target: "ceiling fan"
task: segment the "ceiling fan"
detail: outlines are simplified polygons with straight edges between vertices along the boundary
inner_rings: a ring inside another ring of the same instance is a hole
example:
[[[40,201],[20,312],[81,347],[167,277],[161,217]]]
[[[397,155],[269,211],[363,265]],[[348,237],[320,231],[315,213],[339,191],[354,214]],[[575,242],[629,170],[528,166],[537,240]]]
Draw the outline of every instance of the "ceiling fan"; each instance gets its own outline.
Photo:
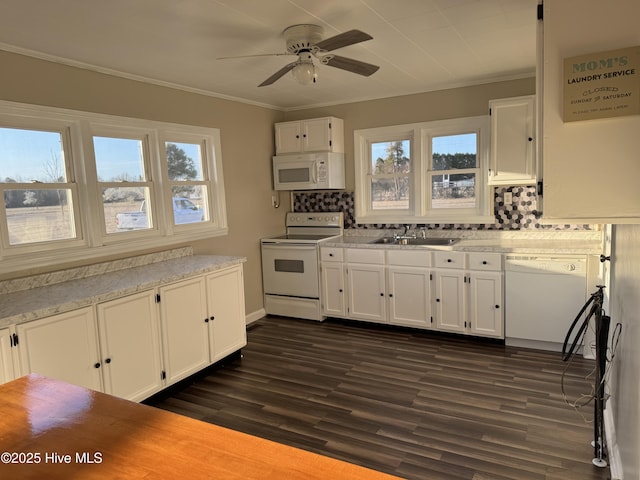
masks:
[[[241,58],[260,56],[285,55],[296,55],[299,59],[286,65],[261,83],[259,87],[271,85],[291,70],[298,83],[305,84],[316,83],[317,73],[314,58],[321,64],[337,68],[365,76],[370,76],[378,70],[378,66],[350,58],[328,53],[338,49],[374,38],[359,30],[351,30],[322,40],[323,28],[319,26],[310,24],[302,24],[288,27],[282,32],[286,42],[286,52],[260,55],[249,55],[241,57],[222,57],[218,59]]]

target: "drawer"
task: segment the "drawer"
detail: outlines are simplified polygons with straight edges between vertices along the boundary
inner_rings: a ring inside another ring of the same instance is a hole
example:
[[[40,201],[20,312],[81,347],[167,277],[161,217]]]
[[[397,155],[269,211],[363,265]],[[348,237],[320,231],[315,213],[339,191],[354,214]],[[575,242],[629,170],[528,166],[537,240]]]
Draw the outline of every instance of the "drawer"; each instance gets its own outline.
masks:
[[[502,271],[502,254],[498,253],[474,252],[469,252],[467,255],[467,268],[471,270],[498,271]]]
[[[432,266],[431,251],[419,250],[390,249],[386,251],[387,257],[387,264],[390,265],[405,266],[428,267]]]
[[[382,249],[368,249],[352,248],[348,248],[346,253],[347,261],[350,263],[362,263],[384,265],[385,261],[385,251]]]
[[[465,260],[465,252],[443,251],[435,251],[434,254],[434,266],[437,268],[455,268],[460,269],[465,268],[464,260]]]
[[[344,259],[344,249],[335,247],[321,247],[320,252],[320,257],[322,262],[342,262]]]

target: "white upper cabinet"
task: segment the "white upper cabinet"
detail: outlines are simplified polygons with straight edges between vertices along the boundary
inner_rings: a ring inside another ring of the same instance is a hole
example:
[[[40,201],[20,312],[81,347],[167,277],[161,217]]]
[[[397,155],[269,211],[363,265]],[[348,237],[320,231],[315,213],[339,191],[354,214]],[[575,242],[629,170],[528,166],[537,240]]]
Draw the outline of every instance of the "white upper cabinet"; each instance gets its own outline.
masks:
[[[344,153],[344,127],[343,120],[335,117],[324,117],[320,118],[298,121],[284,122],[275,124],[275,133],[276,155],[295,153],[328,151],[329,152]]]
[[[640,30],[637,25],[640,14],[640,1],[612,0],[603,8],[603,3],[596,0],[544,0],[543,60],[541,66],[543,81],[543,159],[544,167],[543,188],[544,200],[543,219],[550,222],[575,223],[636,223],[640,221],[640,189],[637,182],[640,177],[640,114],[565,122],[563,108],[565,87],[570,79],[565,77],[563,67],[566,59],[586,55],[599,59],[597,54],[640,45]],[[581,84],[586,92],[600,87],[587,80]],[[617,89],[619,94],[629,91],[612,81],[604,86]],[[594,69],[590,74],[603,74]],[[601,105],[609,99],[600,98]],[[636,83],[640,73],[635,71]],[[604,65],[608,64],[606,55]]]
[[[489,185],[536,184],[536,178],[535,99],[534,95],[494,100],[489,101],[491,121],[491,161],[489,173]]]

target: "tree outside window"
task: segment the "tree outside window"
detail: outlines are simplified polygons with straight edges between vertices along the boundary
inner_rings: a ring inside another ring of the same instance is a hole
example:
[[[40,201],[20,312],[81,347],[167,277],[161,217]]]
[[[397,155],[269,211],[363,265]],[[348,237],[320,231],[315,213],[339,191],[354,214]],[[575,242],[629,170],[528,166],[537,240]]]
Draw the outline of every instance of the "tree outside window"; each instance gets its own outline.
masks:
[[[401,140],[397,141],[371,143],[371,204],[373,210],[405,210],[409,209],[411,164],[410,157],[410,140]]]

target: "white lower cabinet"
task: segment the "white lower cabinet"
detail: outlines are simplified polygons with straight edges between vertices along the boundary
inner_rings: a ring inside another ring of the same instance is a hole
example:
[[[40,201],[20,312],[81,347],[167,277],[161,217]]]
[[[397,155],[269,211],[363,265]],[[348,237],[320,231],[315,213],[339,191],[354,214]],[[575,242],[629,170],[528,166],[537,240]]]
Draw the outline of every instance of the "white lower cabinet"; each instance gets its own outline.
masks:
[[[432,251],[424,249],[376,249],[320,247],[323,313],[330,316],[456,333],[499,338],[504,338],[504,322],[502,254],[486,252]]]
[[[347,313],[347,298],[345,290],[345,280],[344,249],[329,247],[320,249],[321,267],[321,295],[322,311],[324,315],[332,317],[345,317]]]
[[[324,315],[360,320],[421,328],[431,328],[431,280],[429,267],[431,262],[431,255],[430,251],[369,249],[347,249],[324,247],[321,251],[322,270],[323,311]],[[345,258],[347,263],[342,263]]]
[[[244,347],[247,343],[243,272],[241,264],[207,275],[206,280],[207,292],[210,357],[210,362],[215,362]]]
[[[465,318],[465,296],[464,292],[465,280],[465,272],[457,270],[436,270],[434,273],[435,291],[434,296],[435,308],[434,313],[436,321],[436,328],[440,330],[459,333],[464,333],[466,329]]]
[[[133,401],[138,401],[148,397],[162,389],[164,384],[155,289],[106,302],[97,305],[97,313],[104,384],[104,392]]]
[[[164,367],[168,384],[178,381],[205,367],[209,364],[209,352],[207,303],[205,281],[204,276],[165,286],[159,288],[160,302],[160,315],[162,330],[162,340]]]
[[[101,359],[98,347],[98,340],[94,307],[90,306],[16,326],[16,331],[19,342],[18,348],[20,357],[21,375],[36,373],[88,388],[101,391],[102,387]]]
[[[388,323],[386,308],[385,266],[351,263],[347,263],[348,297],[348,317],[352,319],[362,320],[381,323]]]
[[[416,250],[388,249],[386,253],[389,318],[390,324],[427,329],[432,328],[432,275],[431,271],[432,259],[431,252],[427,250]]]
[[[11,328],[2,328],[0,331],[0,385],[16,378],[18,368],[18,361],[14,356],[15,349],[13,348],[14,344],[14,333]]]
[[[469,272],[467,279],[469,291],[468,314],[470,332],[474,335],[503,338],[504,334],[503,282],[503,274],[500,272]]]
[[[465,254],[461,252],[435,252],[435,265],[442,267],[435,271],[435,306],[436,328],[440,330],[489,337],[504,338],[504,325],[502,255],[495,253],[472,252]]]
[[[230,267],[149,290],[0,330],[0,384],[10,380],[16,376],[37,373],[130,400],[139,401],[149,397],[164,388],[233,353],[246,345],[246,331],[242,264]]]

